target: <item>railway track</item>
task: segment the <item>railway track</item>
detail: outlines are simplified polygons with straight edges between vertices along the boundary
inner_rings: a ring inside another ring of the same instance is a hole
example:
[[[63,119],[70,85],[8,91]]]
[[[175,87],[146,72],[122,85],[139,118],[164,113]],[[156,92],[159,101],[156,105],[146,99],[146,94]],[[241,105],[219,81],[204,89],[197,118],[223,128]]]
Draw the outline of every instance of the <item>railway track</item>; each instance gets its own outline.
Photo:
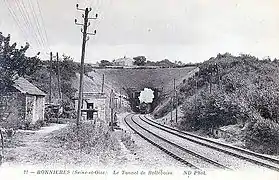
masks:
[[[139,114],[139,118],[144,122],[151,126],[179,137],[206,147],[211,148],[220,152],[222,152],[238,158],[244,160],[248,161],[257,165],[261,166],[277,171],[279,171],[279,160],[274,158],[269,157],[240,148],[222,143],[216,142],[212,140],[202,137],[189,133],[177,130],[177,129],[167,126],[161,124],[150,119],[145,116],[140,116]]]
[[[142,126],[133,119],[134,115],[135,114],[128,114],[124,119],[124,121],[127,125],[130,128],[141,137],[160,149],[172,157],[189,167],[195,169],[201,169],[201,168],[197,166],[203,165],[204,167],[219,168],[229,170],[233,170],[223,165],[218,162],[212,160],[195,152],[185,148],[171,141],[152,132],[146,128]]]

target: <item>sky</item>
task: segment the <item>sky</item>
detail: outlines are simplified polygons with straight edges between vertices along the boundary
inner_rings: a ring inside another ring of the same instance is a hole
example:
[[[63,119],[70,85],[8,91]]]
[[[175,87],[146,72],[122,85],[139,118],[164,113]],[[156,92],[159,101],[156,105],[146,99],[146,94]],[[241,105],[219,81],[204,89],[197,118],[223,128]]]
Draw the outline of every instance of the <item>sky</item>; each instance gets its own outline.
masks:
[[[156,61],[166,59],[174,61],[191,62],[202,62],[221,53],[229,52],[234,55],[246,53],[262,58],[268,56],[272,58],[279,57],[279,19],[279,0],[162,0],[51,0],[24,0],[27,16],[20,16],[20,9],[17,3],[22,3],[23,0],[1,0],[0,5],[0,30],[5,35],[10,33],[13,41],[23,44],[27,41],[32,45],[27,55],[35,55],[39,50],[42,59],[48,58],[50,51],[62,53],[69,55],[76,61],[80,61],[82,37],[79,26],[74,25],[75,17],[82,23],[81,12],[76,10],[75,4],[79,3],[81,7],[92,7],[90,14],[93,18],[95,13],[99,13],[99,18],[90,22],[89,31],[97,30],[97,35],[91,37],[87,42],[85,63],[95,63],[103,59],[111,60],[125,56],[132,57],[141,55],[146,56],[148,60]],[[37,26],[41,36],[37,32],[37,37],[47,37],[43,46],[37,45],[35,36]],[[25,35],[21,31],[16,22],[10,14],[8,7],[12,10],[21,23],[20,28],[25,29]],[[39,9],[35,4],[39,2],[41,9],[41,17]],[[37,18],[38,26],[34,17],[32,20],[32,11]],[[28,2],[33,3],[33,12],[31,6]]]

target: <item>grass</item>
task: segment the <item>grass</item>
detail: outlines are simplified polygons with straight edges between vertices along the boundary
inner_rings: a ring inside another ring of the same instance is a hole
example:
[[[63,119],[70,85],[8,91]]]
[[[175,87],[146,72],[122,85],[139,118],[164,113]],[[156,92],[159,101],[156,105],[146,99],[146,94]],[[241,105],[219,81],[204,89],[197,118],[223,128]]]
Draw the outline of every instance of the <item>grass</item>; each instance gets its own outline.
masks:
[[[121,132],[121,138],[120,136],[121,141],[125,146],[126,148],[132,152],[133,152],[137,149],[137,145],[136,145],[134,140],[132,139],[131,135],[124,131],[125,132]]]
[[[12,165],[42,165],[45,167],[55,166],[74,167],[104,167],[117,164],[118,157],[122,155],[122,151],[120,141],[121,140],[126,147],[130,150],[129,148],[134,146],[132,141],[128,134],[124,135],[124,132],[120,131],[111,132],[106,124],[102,123],[95,125],[84,121],[80,126],[79,132],[74,124],[70,124],[65,127],[57,128],[53,131],[48,133],[39,131],[30,132],[28,131],[23,131],[17,132],[11,139],[6,139],[4,152],[5,162]]]
[[[75,124],[72,124],[58,132],[56,132],[50,136],[50,140],[51,140],[54,147],[59,147],[67,151],[74,151],[75,154],[78,153],[95,157],[106,157],[111,156],[112,158],[117,155],[118,151],[120,150],[120,146],[115,136],[112,135],[108,128],[105,124],[101,123],[100,125],[96,126],[93,124],[84,122],[80,126],[78,131]],[[101,159],[101,161],[106,162],[108,159]]]

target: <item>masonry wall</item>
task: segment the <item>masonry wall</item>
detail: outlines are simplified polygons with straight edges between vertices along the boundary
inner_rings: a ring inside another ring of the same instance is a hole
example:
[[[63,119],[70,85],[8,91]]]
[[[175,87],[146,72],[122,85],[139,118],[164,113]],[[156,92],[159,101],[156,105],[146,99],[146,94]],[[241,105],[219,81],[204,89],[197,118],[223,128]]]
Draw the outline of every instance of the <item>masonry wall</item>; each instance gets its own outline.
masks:
[[[82,109],[87,109],[87,102],[92,103],[93,103],[94,107],[92,108],[98,110],[98,118],[103,121],[106,121],[106,99],[105,97],[101,98],[95,98],[91,97],[93,98],[89,98],[85,101],[86,100],[83,100]],[[75,109],[77,112],[78,108],[78,100],[75,100]],[[86,112],[83,112],[82,116],[82,120],[86,120]]]
[[[94,102],[95,102],[94,105],[94,109],[98,110],[98,115],[101,120],[105,121],[106,117],[105,108],[106,103],[106,99],[105,98],[103,99],[95,99]]]
[[[45,98],[46,97],[42,96],[26,95],[26,121],[31,122],[33,124],[40,120],[40,121],[44,120],[44,116],[45,102]]]
[[[21,92],[13,92],[9,93],[1,93],[0,96],[0,126],[7,128],[12,128],[16,129],[22,127],[26,123],[25,116],[25,109],[26,111],[25,102],[25,95],[20,93]]]

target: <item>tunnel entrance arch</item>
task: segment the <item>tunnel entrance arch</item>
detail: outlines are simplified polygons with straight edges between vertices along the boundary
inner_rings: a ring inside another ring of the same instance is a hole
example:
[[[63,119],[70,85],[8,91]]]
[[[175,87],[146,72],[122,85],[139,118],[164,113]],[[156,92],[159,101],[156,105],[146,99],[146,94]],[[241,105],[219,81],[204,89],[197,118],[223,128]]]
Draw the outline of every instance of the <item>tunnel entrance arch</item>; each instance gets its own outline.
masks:
[[[141,111],[141,103],[139,97],[141,93],[144,89],[145,88],[151,89],[153,92],[154,97],[152,102],[150,103],[145,103],[148,109],[145,113],[151,113],[155,108],[158,104],[159,102],[160,96],[162,93],[162,88],[152,87],[145,87],[143,88],[126,88],[125,90],[128,96],[128,100],[130,104],[132,111],[136,112],[137,113],[143,113],[143,111]]]

